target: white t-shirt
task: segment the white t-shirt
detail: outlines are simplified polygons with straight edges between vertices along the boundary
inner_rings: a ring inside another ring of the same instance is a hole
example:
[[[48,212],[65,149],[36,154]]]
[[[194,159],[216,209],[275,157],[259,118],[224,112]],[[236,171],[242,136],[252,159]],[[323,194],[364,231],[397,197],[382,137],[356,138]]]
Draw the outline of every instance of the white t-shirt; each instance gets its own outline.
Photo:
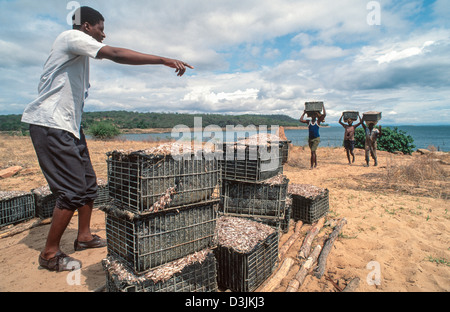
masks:
[[[378,129],[377,128],[373,128],[372,131],[367,127],[365,131],[366,136],[366,140],[368,140],[374,142],[377,140],[380,133]]]
[[[37,99],[28,105],[25,110],[22,117],[22,122],[65,130],[72,133],[78,138],[80,138],[80,131],[84,102],[88,95],[89,83],[89,57],[96,58],[98,51],[106,45],[99,42],[92,37],[79,30],[68,30],[59,35],[54,43],[50,54],[44,66],[38,89],[39,94]]]

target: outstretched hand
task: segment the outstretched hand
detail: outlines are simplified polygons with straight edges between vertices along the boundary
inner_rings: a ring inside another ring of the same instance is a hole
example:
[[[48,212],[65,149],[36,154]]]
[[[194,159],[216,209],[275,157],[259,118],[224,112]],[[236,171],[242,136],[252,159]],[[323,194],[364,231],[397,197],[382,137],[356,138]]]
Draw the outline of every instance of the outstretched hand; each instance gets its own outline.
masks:
[[[176,69],[175,71],[177,74],[177,76],[183,76],[186,71],[186,67],[191,68],[189,69],[194,69],[194,67],[184,62],[178,60],[172,59],[166,59],[164,65]]]

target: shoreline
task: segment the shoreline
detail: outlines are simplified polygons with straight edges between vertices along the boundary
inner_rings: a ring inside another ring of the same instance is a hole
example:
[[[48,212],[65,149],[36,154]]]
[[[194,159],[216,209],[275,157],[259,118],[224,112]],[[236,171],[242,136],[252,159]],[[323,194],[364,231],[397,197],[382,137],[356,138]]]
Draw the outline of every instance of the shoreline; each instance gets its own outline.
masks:
[[[132,129],[121,129],[122,134],[151,134],[156,133],[160,134],[167,133],[171,133],[173,129],[174,128],[151,128],[143,129],[136,128]],[[306,126],[287,126],[282,128],[284,128],[284,130],[306,130],[309,128]],[[196,128],[193,128],[194,131],[204,131],[205,128],[200,129]],[[226,127],[221,127],[222,131],[227,131]],[[323,126],[323,128],[328,128],[331,126]]]

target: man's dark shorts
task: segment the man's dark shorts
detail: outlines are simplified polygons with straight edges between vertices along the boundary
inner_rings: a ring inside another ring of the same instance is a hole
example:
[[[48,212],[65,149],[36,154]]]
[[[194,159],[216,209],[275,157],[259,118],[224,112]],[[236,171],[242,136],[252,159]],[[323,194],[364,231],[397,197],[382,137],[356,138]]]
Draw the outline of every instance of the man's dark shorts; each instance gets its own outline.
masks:
[[[344,140],[344,146],[346,150],[348,150],[353,151],[355,147],[355,140]]]
[[[83,130],[81,133],[80,140],[67,131],[35,125],[30,125],[30,134],[38,159],[41,168],[51,190],[57,197],[56,206],[61,209],[75,210],[95,200],[97,196],[97,179],[90,158]]]

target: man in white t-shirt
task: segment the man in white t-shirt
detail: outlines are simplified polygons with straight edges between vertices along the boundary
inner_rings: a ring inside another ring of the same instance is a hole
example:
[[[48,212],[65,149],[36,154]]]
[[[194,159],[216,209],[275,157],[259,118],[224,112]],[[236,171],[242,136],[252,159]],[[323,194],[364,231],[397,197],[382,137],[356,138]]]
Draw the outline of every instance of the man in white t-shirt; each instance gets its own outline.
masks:
[[[145,54],[126,49],[108,46],[101,42],[105,39],[104,28],[104,17],[97,11],[88,7],[82,7],[77,10],[72,18],[74,22],[73,29],[64,32],[57,37],[44,67],[39,84],[37,99],[27,106],[22,117],[23,122],[30,124],[30,135],[43,173],[52,191],[57,197],[52,223],[45,247],[39,257],[39,266],[54,271],[66,271],[81,268],[81,262],[68,256],[60,250],[60,241],[64,232],[73,216],[74,212],[78,210],[79,225],[77,238],[74,243],[74,249],[98,248],[106,246],[105,240],[91,233],[90,220],[97,189],[96,176],[91,163],[85,137],[81,128],[81,121],[85,99],[87,98],[89,87],[89,59],[108,59],[120,64],[139,65],[164,65],[175,69],[179,77],[185,73],[187,67],[193,69],[189,64],[181,61],[153,55]],[[77,25],[74,20],[80,21]]]

